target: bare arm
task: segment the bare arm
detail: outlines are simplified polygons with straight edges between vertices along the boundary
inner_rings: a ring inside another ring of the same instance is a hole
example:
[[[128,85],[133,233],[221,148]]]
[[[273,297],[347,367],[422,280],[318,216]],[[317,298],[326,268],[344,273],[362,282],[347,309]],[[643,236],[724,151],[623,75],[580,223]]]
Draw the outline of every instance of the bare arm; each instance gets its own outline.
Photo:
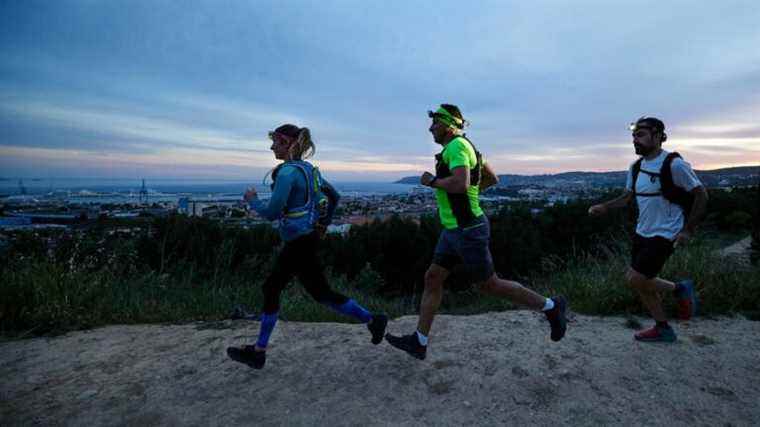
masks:
[[[606,214],[609,209],[613,209],[625,207],[629,204],[633,197],[633,193],[629,190],[625,190],[620,196],[616,198],[606,202],[596,205],[589,207],[589,215],[601,215]]]
[[[604,203],[607,209],[615,209],[625,207],[629,204],[632,199],[633,194],[631,191],[625,190],[623,194],[616,198]]]
[[[481,177],[479,187],[480,190],[483,191],[492,186],[498,184],[499,180],[498,177],[488,163],[485,163],[481,170]]]
[[[328,201],[327,217],[324,219],[327,223],[331,222],[336,208],[340,199],[340,195],[335,189],[328,181],[323,179],[322,184],[322,190]]]
[[[470,184],[470,174],[468,169],[463,166],[452,169],[452,176],[444,178],[436,178],[428,172],[424,173],[421,178],[421,184],[434,188],[438,188],[450,193],[465,193]]]
[[[694,202],[691,213],[688,221],[684,228],[684,229],[690,233],[694,233],[698,225],[703,218],[706,211],[707,202],[709,198],[706,188],[703,186],[698,186],[690,191],[694,196]]]
[[[702,183],[701,183],[689,164],[680,159],[674,159],[671,168],[674,184],[682,188],[689,189],[688,191],[694,196],[694,200],[688,220],[684,227],[676,237],[675,246],[679,246],[688,243],[692,235],[701,221],[705,214],[708,197],[706,189]]]

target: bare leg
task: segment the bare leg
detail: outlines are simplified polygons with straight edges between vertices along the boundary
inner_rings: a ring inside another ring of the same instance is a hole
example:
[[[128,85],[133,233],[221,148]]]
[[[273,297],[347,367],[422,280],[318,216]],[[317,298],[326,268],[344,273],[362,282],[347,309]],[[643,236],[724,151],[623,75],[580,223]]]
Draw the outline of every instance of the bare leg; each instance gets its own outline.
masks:
[[[541,310],[544,306],[546,302],[546,298],[527,288],[517,282],[501,279],[494,273],[487,281],[479,285],[479,290],[484,293],[495,296],[508,298],[516,303],[530,308],[536,310]]]
[[[671,282],[657,278],[650,279],[630,268],[627,273],[627,277],[628,285],[639,293],[642,302],[646,305],[655,321],[662,322],[668,321],[663,309],[661,292],[673,292],[675,285]]]
[[[656,287],[658,291],[663,292],[673,292],[676,287],[675,283],[657,277],[653,279],[650,279]]]
[[[423,335],[428,335],[430,330],[436,313],[441,303],[443,291],[443,284],[450,272],[444,268],[436,264],[431,264],[425,274],[425,286],[422,298],[417,328]]]

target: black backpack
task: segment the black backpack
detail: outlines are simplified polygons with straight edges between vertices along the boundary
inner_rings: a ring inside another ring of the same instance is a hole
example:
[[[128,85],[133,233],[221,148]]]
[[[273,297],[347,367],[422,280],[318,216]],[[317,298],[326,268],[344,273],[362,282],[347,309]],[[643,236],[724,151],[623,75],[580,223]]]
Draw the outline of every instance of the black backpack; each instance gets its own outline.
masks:
[[[635,196],[648,197],[655,197],[659,196],[663,197],[670,202],[679,206],[683,211],[685,218],[688,219],[694,203],[694,195],[682,188],[674,185],[671,166],[674,158],[682,158],[678,152],[673,152],[668,154],[663,163],[659,173],[654,173],[641,169],[643,157],[634,163],[632,171],[632,188]],[[660,178],[661,192],[651,193],[636,193],[636,184],[640,171],[650,176],[650,179]]]

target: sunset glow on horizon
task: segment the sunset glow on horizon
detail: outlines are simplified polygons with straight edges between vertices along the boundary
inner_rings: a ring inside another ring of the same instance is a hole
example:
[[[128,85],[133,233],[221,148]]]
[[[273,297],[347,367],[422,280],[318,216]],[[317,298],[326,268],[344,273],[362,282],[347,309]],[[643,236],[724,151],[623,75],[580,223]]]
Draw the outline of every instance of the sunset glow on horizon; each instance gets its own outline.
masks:
[[[626,124],[645,114],[662,118],[670,136],[663,149],[680,152],[697,170],[760,165],[760,28],[760,7],[753,1],[726,1],[718,20],[709,8],[696,8],[685,2],[587,3],[539,4],[512,1],[463,6],[461,2],[374,4],[287,2],[233,2],[222,7],[212,2],[3,2],[0,6],[0,48],[0,178],[64,177],[141,177],[259,179],[276,164],[266,132],[285,122],[310,127],[318,150],[313,160],[327,176],[339,181],[391,181],[433,169],[433,155],[441,148],[432,142],[426,111],[444,102],[458,104],[472,125],[466,132],[500,175],[624,170],[636,159]],[[641,20],[622,10],[657,8],[655,15]]]

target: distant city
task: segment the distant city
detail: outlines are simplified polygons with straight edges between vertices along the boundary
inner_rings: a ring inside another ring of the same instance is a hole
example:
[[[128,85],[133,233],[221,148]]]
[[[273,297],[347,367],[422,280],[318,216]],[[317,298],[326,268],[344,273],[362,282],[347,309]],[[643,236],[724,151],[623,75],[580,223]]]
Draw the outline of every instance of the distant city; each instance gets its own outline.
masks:
[[[247,208],[240,196],[248,184],[238,182],[204,183],[178,180],[174,182],[160,181],[154,187],[149,180],[83,180],[65,183],[49,179],[25,180],[0,177],[0,230],[13,230],[52,228],[83,228],[107,221],[133,220],[138,221],[175,214],[210,218],[231,226],[248,227],[270,222],[259,218]],[[537,211],[544,207],[571,200],[594,198],[604,193],[625,186],[626,171],[608,172],[570,172],[547,175],[499,175],[499,184],[480,195],[482,203],[487,212],[515,202],[530,202]],[[419,185],[419,176],[404,178],[394,183],[334,183],[342,196],[330,233],[346,233],[351,226],[384,219],[394,215],[417,218],[421,215],[435,213],[436,206],[433,190]],[[707,171],[696,171],[701,180],[710,188],[731,188],[737,186],[756,185],[760,179],[760,167],[737,167]],[[261,198],[269,198],[269,185],[257,184]]]

